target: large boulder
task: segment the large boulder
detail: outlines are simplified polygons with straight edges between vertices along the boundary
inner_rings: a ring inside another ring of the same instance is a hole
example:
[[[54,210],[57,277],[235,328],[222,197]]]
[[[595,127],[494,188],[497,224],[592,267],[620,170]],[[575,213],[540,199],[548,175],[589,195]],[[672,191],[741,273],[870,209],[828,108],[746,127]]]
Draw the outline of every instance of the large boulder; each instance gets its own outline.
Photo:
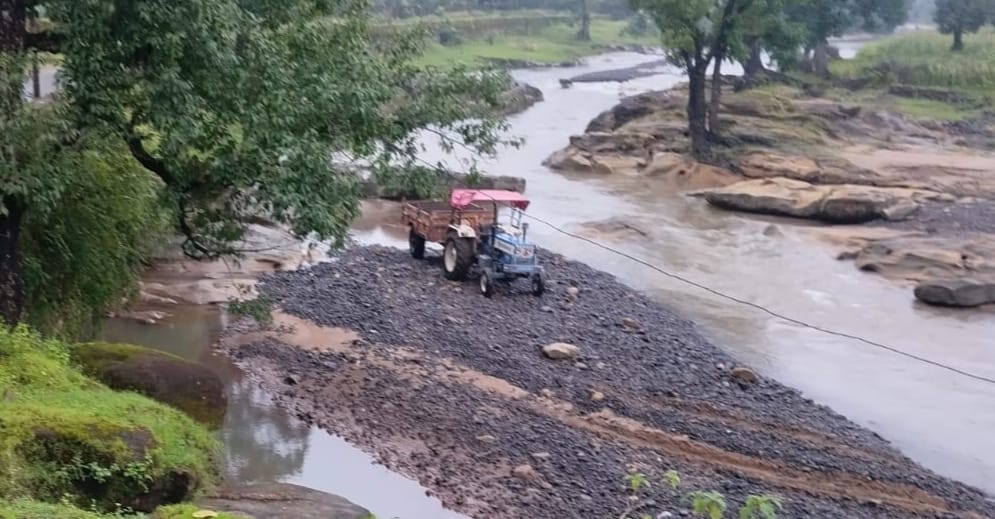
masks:
[[[984,280],[995,280],[995,236],[983,233],[962,233],[948,235],[942,234],[923,236],[903,236],[874,240],[856,250],[853,256],[857,267],[862,270],[875,272],[893,279],[934,282],[967,279]],[[937,298],[927,293],[926,297]],[[958,290],[967,290],[966,286]]]
[[[219,427],[223,420],[227,404],[224,384],[220,377],[208,368],[167,353],[133,345],[102,343],[88,343],[74,346],[72,356],[86,374],[101,381],[112,389],[136,392],[181,410],[196,420],[210,427]]]
[[[272,483],[219,489],[198,502],[199,507],[209,510],[232,513],[251,519],[366,519],[372,517],[369,511],[341,497],[296,485],[279,483]]]
[[[724,187],[701,190],[691,194],[705,198],[711,204],[721,208],[755,213],[788,216],[841,224],[863,223],[881,218],[894,219],[907,217],[921,202],[942,199],[941,195],[932,192],[901,188],[881,188],[870,186],[842,184],[838,185],[815,185],[802,181],[779,177],[742,181]]]
[[[32,497],[46,501],[66,498],[78,505],[109,510],[122,506],[146,513],[161,505],[189,500],[203,487],[213,484],[215,480],[217,446],[210,434],[181,413],[133,393],[115,393],[104,388],[94,388],[58,393],[42,393],[23,399],[16,397],[0,406],[0,428],[3,432],[3,440],[0,444],[0,469],[5,475],[7,488],[17,489]]]
[[[916,298],[926,303],[939,306],[971,308],[989,304],[995,304],[995,279],[986,281],[967,279],[952,279],[948,280],[935,280],[925,281],[917,285],[914,292]]]

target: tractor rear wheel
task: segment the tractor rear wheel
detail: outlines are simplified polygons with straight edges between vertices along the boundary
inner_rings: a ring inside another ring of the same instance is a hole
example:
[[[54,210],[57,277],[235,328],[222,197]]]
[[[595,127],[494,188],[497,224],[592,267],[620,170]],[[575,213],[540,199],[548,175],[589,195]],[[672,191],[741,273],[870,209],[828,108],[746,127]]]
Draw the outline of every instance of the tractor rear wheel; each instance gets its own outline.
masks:
[[[422,259],[424,258],[426,242],[425,238],[416,233],[412,227],[409,232],[409,249],[411,256],[415,259]]]
[[[446,240],[443,257],[443,264],[445,272],[445,277],[450,280],[460,281],[466,279],[474,261],[474,257],[472,240],[455,237],[451,237]]]

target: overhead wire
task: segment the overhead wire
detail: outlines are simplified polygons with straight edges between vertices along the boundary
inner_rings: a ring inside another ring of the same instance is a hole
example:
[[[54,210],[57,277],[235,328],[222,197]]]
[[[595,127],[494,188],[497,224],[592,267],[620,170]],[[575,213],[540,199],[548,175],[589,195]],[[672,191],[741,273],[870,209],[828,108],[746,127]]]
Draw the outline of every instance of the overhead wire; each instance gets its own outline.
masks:
[[[854,334],[838,331],[785,315],[760,304],[731,295],[680,275],[666,270],[654,264],[628,253],[579,234],[567,230],[555,224],[522,210],[523,215],[569,237],[582,241],[642,265],[672,279],[741,305],[755,309],[783,321],[826,334],[859,342],[880,349],[975,380],[995,385],[995,379],[974,373],[937,361],[876,341]]]

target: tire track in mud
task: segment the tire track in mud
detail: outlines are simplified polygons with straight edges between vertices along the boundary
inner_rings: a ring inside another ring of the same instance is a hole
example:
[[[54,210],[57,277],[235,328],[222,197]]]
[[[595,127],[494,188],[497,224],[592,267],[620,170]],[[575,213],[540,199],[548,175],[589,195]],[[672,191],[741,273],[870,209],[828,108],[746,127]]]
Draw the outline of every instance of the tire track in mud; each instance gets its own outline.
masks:
[[[485,374],[457,362],[408,347],[367,344],[346,330],[323,327],[278,311],[275,316],[276,329],[250,333],[229,341],[229,349],[269,340],[304,351],[336,353],[349,361],[338,369],[337,377],[357,380],[363,377],[364,366],[374,366],[416,389],[429,384],[443,385],[458,393],[472,389],[499,399],[523,405],[532,412],[599,439],[657,453],[669,459],[676,459],[709,471],[730,472],[763,485],[825,498],[848,500],[861,505],[869,503],[916,515],[955,515],[969,519],[984,519],[984,515],[971,511],[957,511],[942,497],[907,484],[868,479],[864,476],[841,471],[820,471],[734,452],[683,435],[664,431],[605,409],[590,413],[580,412],[570,403],[550,395],[536,395],[503,379]],[[665,398],[658,402],[705,421],[721,423],[723,427],[730,427],[769,431],[773,426],[733,412],[716,409],[706,404]],[[777,431],[801,442],[814,443],[839,453],[868,461],[896,462],[887,456],[834,442],[832,437],[803,428],[783,427]],[[429,447],[398,449],[406,440],[397,438],[394,449],[409,457],[434,450]],[[506,413],[505,407],[490,406],[485,412],[498,415]],[[496,463],[491,470],[496,472],[507,471],[509,465]]]

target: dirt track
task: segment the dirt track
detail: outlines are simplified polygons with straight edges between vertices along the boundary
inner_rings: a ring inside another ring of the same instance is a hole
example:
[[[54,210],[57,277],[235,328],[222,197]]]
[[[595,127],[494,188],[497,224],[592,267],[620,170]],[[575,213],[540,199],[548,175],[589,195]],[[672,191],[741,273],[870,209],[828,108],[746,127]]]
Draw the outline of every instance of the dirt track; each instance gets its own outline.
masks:
[[[437,263],[412,261],[405,252],[380,248],[353,248],[334,262],[304,272],[276,274],[262,281],[261,292],[278,303],[274,329],[260,331],[245,322],[233,328],[222,346],[297,414],[378,455],[385,464],[420,481],[454,509],[479,518],[617,518],[626,504],[624,475],[633,470],[647,474],[653,484],[639,513],[683,512],[687,505],[681,495],[692,490],[717,490],[725,495],[732,515],[748,494],[775,494],[784,498],[784,517],[995,517],[995,506],[978,491],[934,475],[899,454],[878,437],[770,379],[741,387],[728,373],[736,362],[697,334],[693,325],[618,283],[611,276],[554,256],[545,256],[551,282],[546,296],[539,300],[520,290],[503,289],[490,301],[477,294],[475,283],[443,282]],[[559,340],[579,345],[582,355],[574,360],[551,361],[542,355],[542,346]],[[662,482],[668,468],[681,473],[681,487],[674,492]],[[527,464],[535,470],[512,475],[515,468]],[[569,286],[581,289],[575,300],[566,295]],[[624,319],[638,320],[638,330],[623,325]]]

